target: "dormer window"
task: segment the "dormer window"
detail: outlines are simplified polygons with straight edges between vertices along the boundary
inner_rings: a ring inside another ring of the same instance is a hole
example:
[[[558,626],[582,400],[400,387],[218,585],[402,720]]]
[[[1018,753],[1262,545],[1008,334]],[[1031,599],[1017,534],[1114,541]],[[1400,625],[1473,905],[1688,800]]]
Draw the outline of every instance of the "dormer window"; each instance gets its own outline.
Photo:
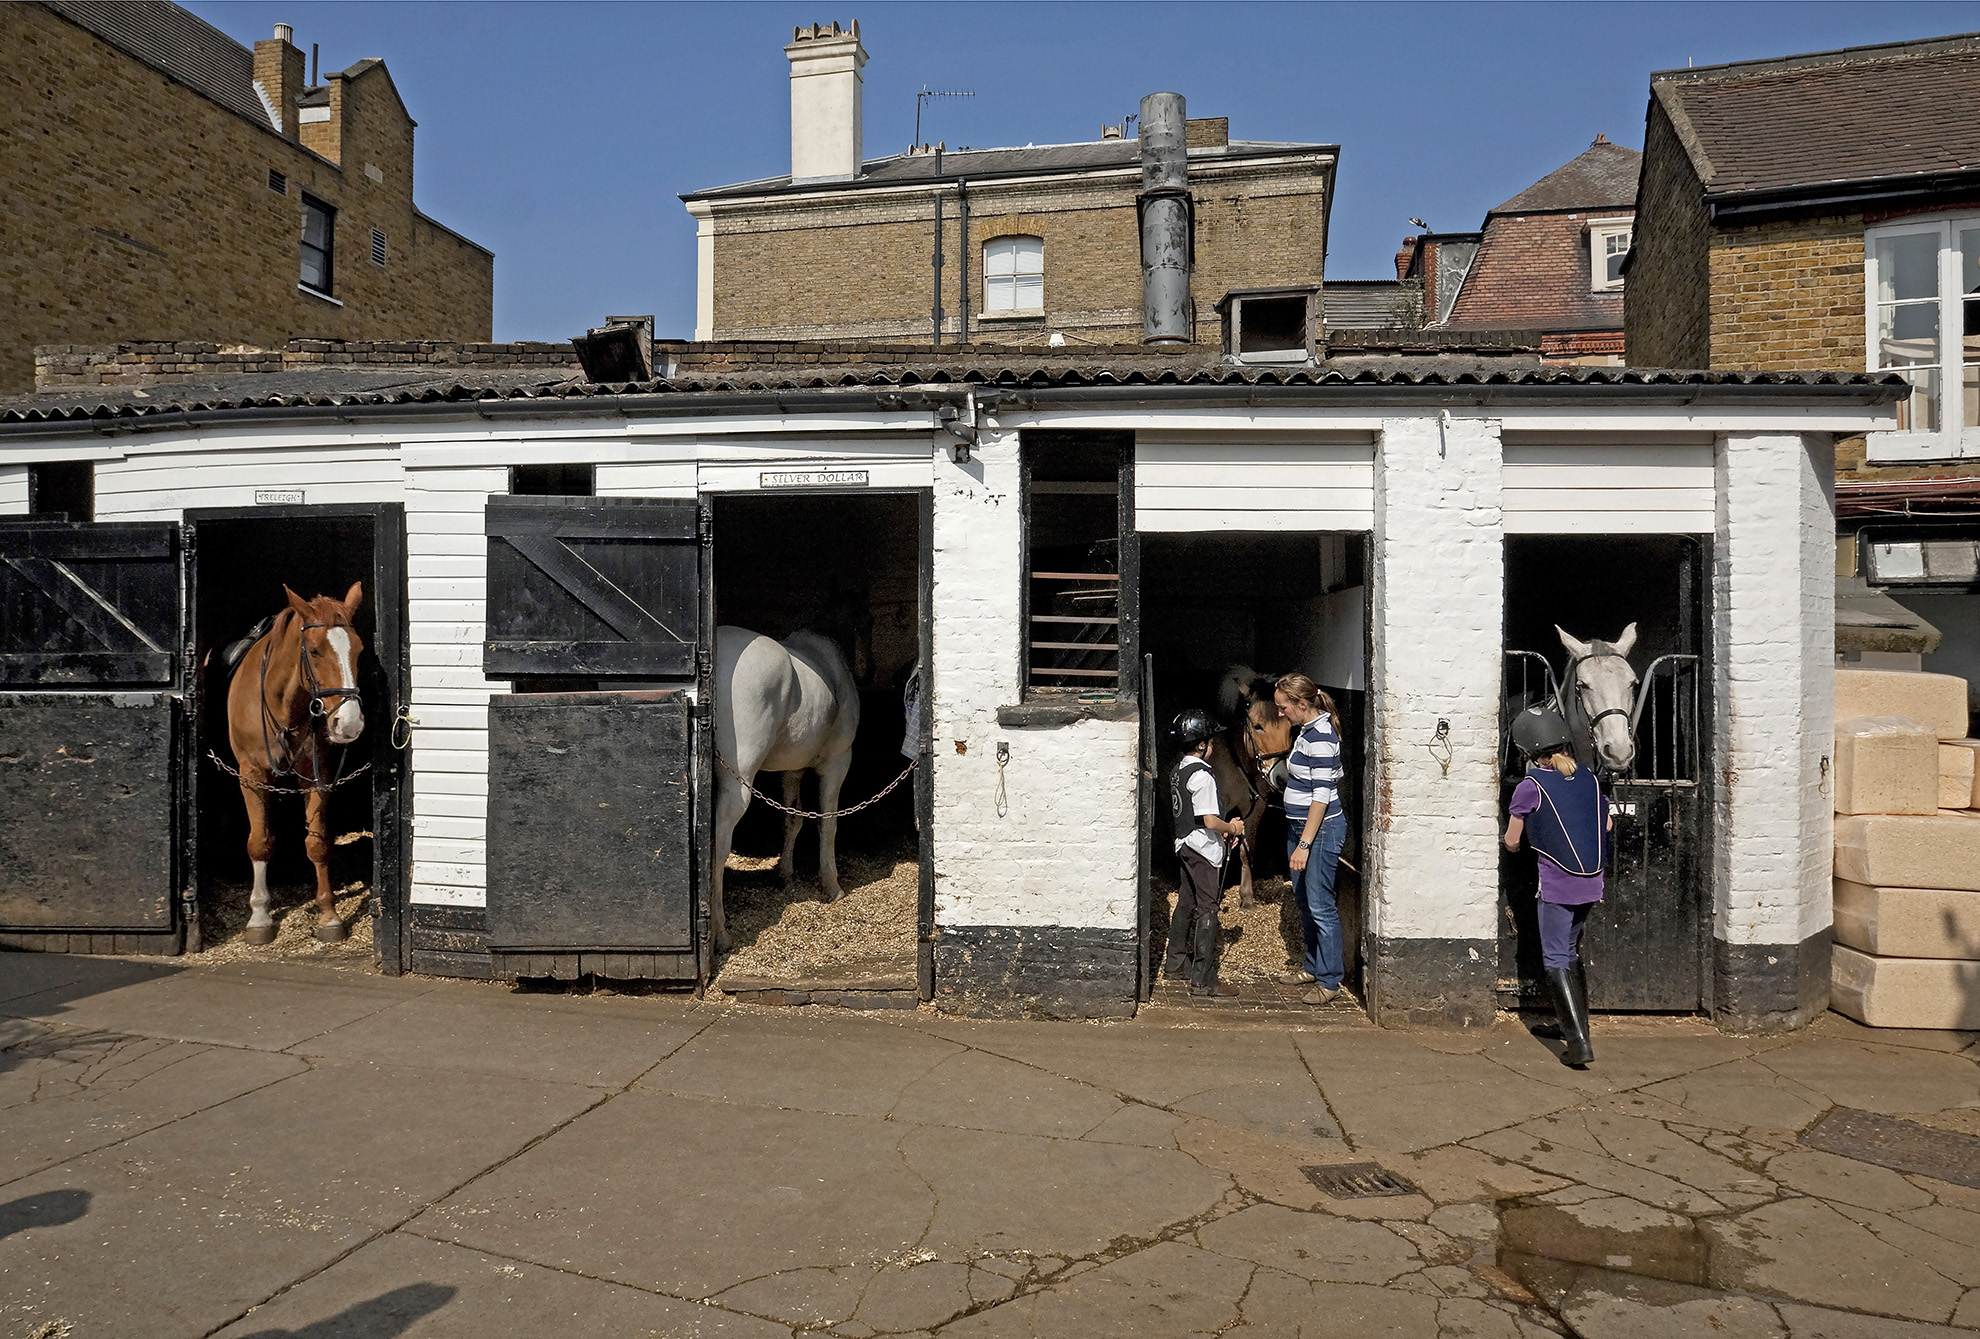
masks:
[[[1591,293],[1623,292],[1624,287],[1623,265],[1632,244],[1633,223],[1629,220],[1595,220],[1589,224]]]

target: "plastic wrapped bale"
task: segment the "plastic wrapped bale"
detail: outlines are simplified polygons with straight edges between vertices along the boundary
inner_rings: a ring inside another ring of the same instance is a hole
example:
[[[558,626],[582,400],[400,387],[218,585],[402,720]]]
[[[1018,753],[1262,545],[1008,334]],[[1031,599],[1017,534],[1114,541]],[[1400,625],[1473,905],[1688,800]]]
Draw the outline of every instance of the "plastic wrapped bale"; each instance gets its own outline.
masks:
[[[1903,716],[1927,727],[1941,740],[1956,740],[1968,736],[1967,682],[1958,676],[1905,671],[1840,669],[1835,673],[1835,717],[1839,722],[1859,717]]]

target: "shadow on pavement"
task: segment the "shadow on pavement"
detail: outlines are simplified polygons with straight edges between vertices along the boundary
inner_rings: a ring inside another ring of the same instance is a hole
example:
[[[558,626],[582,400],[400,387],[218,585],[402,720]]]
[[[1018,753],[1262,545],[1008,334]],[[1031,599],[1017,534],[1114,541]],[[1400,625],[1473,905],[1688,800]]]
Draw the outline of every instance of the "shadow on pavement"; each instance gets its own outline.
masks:
[[[161,962],[139,962],[74,955],[0,950],[0,1013],[16,1015],[43,1015],[55,1006],[94,995],[175,975],[186,969]]]
[[[245,1335],[241,1339],[387,1339],[402,1334],[415,1322],[445,1306],[458,1292],[453,1286],[431,1283],[417,1283],[394,1289],[375,1298],[358,1303],[335,1315],[295,1330],[271,1329]]]
[[[77,1189],[65,1189],[29,1195],[0,1205],[0,1239],[39,1227],[56,1226],[76,1221],[88,1212],[92,1197],[90,1192]]]

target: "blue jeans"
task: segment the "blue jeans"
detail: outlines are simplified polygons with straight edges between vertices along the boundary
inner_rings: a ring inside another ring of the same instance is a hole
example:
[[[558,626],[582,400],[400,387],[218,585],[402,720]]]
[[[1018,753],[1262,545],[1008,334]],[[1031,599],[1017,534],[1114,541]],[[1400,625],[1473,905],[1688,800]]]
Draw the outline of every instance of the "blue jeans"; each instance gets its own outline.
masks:
[[[1346,834],[1345,815],[1336,810],[1321,821],[1304,870],[1291,873],[1293,890],[1300,913],[1306,954],[1305,970],[1327,989],[1339,988],[1344,972],[1344,958],[1335,892],[1336,873]],[[1289,862],[1301,836],[1304,820],[1294,821],[1288,816],[1287,845]]]

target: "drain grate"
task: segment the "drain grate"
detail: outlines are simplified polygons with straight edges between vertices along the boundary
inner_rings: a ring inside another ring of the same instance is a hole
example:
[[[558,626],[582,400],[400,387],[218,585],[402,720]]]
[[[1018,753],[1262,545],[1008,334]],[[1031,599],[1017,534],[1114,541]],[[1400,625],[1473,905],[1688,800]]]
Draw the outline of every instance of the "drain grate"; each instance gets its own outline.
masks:
[[[1317,1187],[1334,1199],[1346,1199],[1408,1195],[1418,1193],[1417,1188],[1410,1182],[1373,1162],[1301,1167],[1301,1171]]]
[[[1802,1135],[1799,1142],[1805,1146],[1899,1171],[1980,1189],[1980,1138],[1854,1109],[1835,1108]]]

